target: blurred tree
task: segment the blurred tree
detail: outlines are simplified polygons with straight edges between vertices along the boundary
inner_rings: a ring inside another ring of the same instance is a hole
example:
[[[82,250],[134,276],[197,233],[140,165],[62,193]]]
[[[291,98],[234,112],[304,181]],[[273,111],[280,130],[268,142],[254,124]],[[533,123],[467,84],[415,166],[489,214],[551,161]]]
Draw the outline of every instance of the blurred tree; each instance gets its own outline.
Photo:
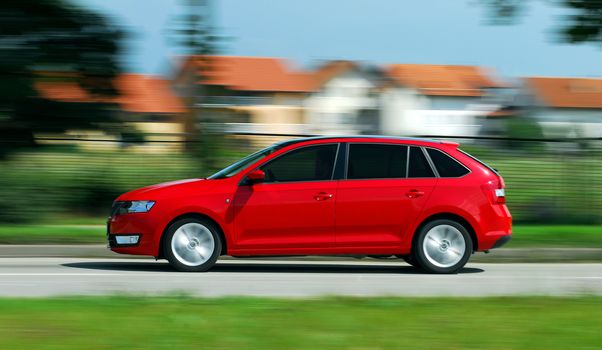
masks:
[[[61,0],[3,0],[0,10],[0,113],[0,157],[9,153],[20,147],[34,144],[34,134],[46,132],[63,132],[68,129],[83,129],[100,128],[112,121],[111,105],[103,102],[117,94],[112,82],[119,71],[118,59],[119,49],[118,43],[123,35],[100,16]],[[39,83],[65,84],[76,88],[84,98],[76,101],[64,102],[44,98],[36,88]]]
[[[559,30],[559,35],[562,41],[573,43],[583,43],[588,42],[602,44],[602,0],[559,0],[550,2],[564,7],[570,10],[570,14],[566,16],[567,21],[563,23]],[[481,0],[486,4],[492,12],[495,22],[503,24],[512,23],[517,18],[521,11],[526,6],[527,0]]]
[[[220,121],[213,120],[211,113],[202,109],[202,101],[208,95],[207,86],[203,84],[206,78],[207,72],[213,69],[210,56],[217,54],[217,42],[221,39],[214,34],[214,29],[211,24],[211,7],[210,0],[183,0],[185,13],[178,17],[173,30],[176,37],[175,43],[180,47],[185,55],[194,59],[197,69],[191,83],[184,93],[184,99],[189,113],[187,117],[185,130],[188,134],[188,148],[203,164],[206,170],[211,171],[217,169],[220,165],[219,156],[223,143],[223,133],[210,127]]]

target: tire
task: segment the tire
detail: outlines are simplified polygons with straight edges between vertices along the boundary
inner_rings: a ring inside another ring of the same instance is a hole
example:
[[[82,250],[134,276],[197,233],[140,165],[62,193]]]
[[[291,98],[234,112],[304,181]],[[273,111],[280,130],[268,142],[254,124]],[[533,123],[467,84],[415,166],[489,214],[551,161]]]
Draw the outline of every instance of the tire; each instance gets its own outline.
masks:
[[[172,267],[178,271],[187,272],[203,272],[208,270],[214,266],[221,252],[222,243],[216,226],[211,222],[207,220],[196,218],[185,218],[176,221],[169,226],[165,234],[166,236],[163,242],[163,250],[167,259]]]
[[[428,223],[422,227],[418,233],[414,243],[412,254],[418,266],[430,273],[445,274],[455,273],[465,266],[469,259],[472,252],[472,240],[468,231],[463,225],[455,221],[447,219],[439,219]]]
[[[419,268],[421,267],[417,264],[416,260],[413,255],[396,255],[397,257],[402,259],[403,260],[408,264],[414,267]]]

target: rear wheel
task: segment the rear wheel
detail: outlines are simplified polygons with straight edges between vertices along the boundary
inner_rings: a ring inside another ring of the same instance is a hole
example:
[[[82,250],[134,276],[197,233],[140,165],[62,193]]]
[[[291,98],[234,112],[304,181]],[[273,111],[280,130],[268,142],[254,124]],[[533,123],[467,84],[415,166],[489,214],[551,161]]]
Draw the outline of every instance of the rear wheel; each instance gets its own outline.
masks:
[[[461,269],[468,261],[472,252],[472,240],[466,228],[456,221],[445,219],[439,219],[428,223],[419,231],[415,241],[412,254],[417,264],[426,271],[432,273],[454,273]]]
[[[177,221],[170,225],[166,232],[163,248],[167,259],[172,267],[179,271],[190,272],[200,272],[209,270],[216,263],[221,251],[221,241],[216,227],[210,222],[206,220],[194,218],[185,218]]]

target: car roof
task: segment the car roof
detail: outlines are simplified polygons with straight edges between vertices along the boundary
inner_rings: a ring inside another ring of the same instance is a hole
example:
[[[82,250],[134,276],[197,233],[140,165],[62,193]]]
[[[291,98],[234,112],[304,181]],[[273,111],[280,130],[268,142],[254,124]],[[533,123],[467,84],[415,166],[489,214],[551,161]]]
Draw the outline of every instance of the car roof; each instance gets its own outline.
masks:
[[[441,144],[444,142],[436,140],[424,138],[406,137],[387,136],[379,135],[359,135],[357,136],[319,136],[299,138],[281,142],[279,145],[282,146],[287,146],[299,143],[311,141],[331,140],[335,140],[339,142],[354,141],[361,139],[367,141],[375,142],[384,141],[413,141],[421,143],[434,144]]]

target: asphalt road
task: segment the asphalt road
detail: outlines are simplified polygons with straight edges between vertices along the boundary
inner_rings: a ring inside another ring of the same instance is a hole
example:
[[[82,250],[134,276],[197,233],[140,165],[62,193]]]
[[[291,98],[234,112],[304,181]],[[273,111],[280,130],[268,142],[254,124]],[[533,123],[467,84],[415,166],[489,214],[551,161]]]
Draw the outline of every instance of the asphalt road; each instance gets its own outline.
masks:
[[[397,261],[348,261],[258,260],[222,260],[208,273],[181,273],[173,271],[165,261],[121,259],[24,258],[0,258],[0,296],[32,296],[121,294],[119,293],[151,295],[177,292],[201,296],[223,296],[232,295],[298,297],[329,295],[364,296],[448,296],[539,295],[602,294],[602,264],[469,264],[461,273],[454,275],[427,275],[412,267]]]

